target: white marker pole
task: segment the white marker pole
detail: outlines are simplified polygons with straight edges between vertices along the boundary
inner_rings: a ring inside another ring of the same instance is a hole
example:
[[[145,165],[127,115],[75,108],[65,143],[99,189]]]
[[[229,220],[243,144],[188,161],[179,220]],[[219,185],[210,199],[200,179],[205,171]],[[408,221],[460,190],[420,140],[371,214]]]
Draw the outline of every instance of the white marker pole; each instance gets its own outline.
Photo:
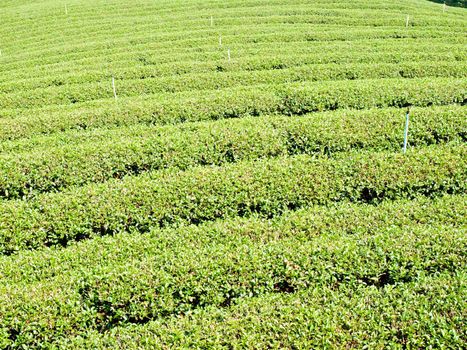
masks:
[[[406,115],[406,119],[404,133],[403,154],[404,153],[406,153],[408,140],[408,135],[409,121],[409,117],[410,109],[407,109]]]
[[[406,27],[408,27],[409,23],[409,15],[407,15],[406,20]]]
[[[117,100],[117,96],[116,92],[115,81],[114,76],[112,76],[112,84],[113,92],[115,100]]]
[[[67,3],[66,5],[65,3],[65,14],[68,15]]]
[[[219,46],[222,46],[222,37],[223,36],[219,35]]]
[[[444,1],[443,6],[443,14],[446,10],[446,4]]]
[[[213,16],[211,16],[210,21],[211,28],[213,25]]]
[[[231,60],[230,49],[229,47],[228,52],[228,61],[230,61]]]

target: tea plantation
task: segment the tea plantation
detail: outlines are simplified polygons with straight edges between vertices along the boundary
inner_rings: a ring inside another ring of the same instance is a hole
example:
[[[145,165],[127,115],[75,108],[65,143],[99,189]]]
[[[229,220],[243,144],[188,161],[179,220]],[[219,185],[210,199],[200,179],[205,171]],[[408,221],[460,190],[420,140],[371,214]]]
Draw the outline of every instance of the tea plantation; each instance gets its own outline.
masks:
[[[226,0],[1,0],[0,5],[0,349],[461,349],[467,345],[467,10],[423,0]],[[407,149],[402,151],[407,130]]]

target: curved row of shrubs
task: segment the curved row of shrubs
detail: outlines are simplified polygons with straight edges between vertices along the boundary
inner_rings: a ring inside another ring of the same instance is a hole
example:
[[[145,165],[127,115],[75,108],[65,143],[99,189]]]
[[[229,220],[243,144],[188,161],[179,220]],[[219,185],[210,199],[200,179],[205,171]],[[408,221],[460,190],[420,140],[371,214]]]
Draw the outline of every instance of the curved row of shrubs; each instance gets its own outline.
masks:
[[[363,289],[390,291],[401,286],[410,294],[412,284],[427,277],[449,274],[454,275],[465,263],[465,229],[440,224],[435,219],[428,228],[412,223],[401,228],[388,226],[363,234],[357,233],[350,235],[328,234],[309,240],[290,238],[274,239],[259,245],[257,240],[263,237],[264,232],[251,230],[250,237],[230,235],[223,240],[218,236],[194,236],[199,230],[189,230],[180,237],[170,236],[159,241],[156,254],[149,254],[142,245],[142,257],[116,264],[101,264],[84,267],[49,278],[39,283],[4,285],[0,287],[0,311],[3,316],[0,322],[0,337],[2,344],[13,348],[41,346],[45,347],[70,337],[78,336],[87,331],[105,334],[118,326],[126,326],[187,315],[211,307],[223,309],[252,298],[272,293],[289,294],[304,291],[311,288],[345,290],[349,293]]]
[[[166,76],[174,74],[178,75],[190,73],[215,72],[219,66],[225,71],[272,69],[280,67],[290,67],[308,64],[345,63],[396,63],[424,61],[441,62],[453,62],[465,60],[464,44],[457,44],[438,39],[418,39],[415,49],[413,41],[401,41],[397,39],[389,39],[382,41],[373,39],[357,41],[350,44],[346,41],[318,42],[309,47],[303,40],[284,43],[279,47],[273,43],[231,44],[224,35],[223,46],[219,47],[219,36],[197,43],[196,48],[171,48],[170,53],[162,53],[150,43],[135,45],[136,52],[130,55],[127,50],[119,51],[95,48],[91,57],[74,53],[66,62],[49,63],[43,59],[31,60],[31,70],[20,66],[16,69],[10,69],[8,74],[1,77],[0,91],[5,92],[15,91],[14,87],[22,88],[44,87],[70,83],[101,81],[108,78],[111,73],[110,68],[117,79],[130,79]],[[233,52],[235,59],[230,62],[226,61],[226,47],[230,47]],[[112,65],[103,70],[109,57],[112,59]],[[174,63],[174,55],[178,59]]]
[[[208,90],[232,88],[244,86],[253,86],[262,84],[277,85],[288,83],[304,83],[309,84],[315,81],[336,81],[366,79],[395,78],[425,78],[429,77],[460,78],[466,77],[467,65],[459,62],[447,63],[415,62],[417,63],[393,64],[343,64],[321,65],[307,65],[296,68],[255,71],[227,72],[220,74],[207,73],[140,79],[116,80],[119,97],[131,97],[143,95],[163,93],[194,92],[199,95],[201,91]],[[97,83],[85,83],[59,86],[29,90],[22,89],[13,93],[0,94],[0,107],[5,109],[24,108],[85,102],[100,99],[113,98],[113,91],[109,80]]]
[[[443,347],[462,348],[466,340],[463,334],[465,318],[462,312],[463,298],[467,277],[463,271],[454,274],[442,273],[435,276],[420,276],[416,281],[382,289],[342,285],[338,287],[313,287],[294,294],[272,293],[258,297],[245,299],[229,308],[208,307],[200,311],[172,317],[153,320],[145,324],[117,327],[108,332],[100,333],[93,329],[70,338],[63,337],[57,340],[60,349],[113,349],[118,348],[131,349],[172,347],[177,348],[285,348],[310,349],[327,347],[332,348],[363,348],[368,346],[374,349],[395,348],[436,348]]]
[[[184,170],[190,167],[204,165],[219,165],[246,160],[301,154],[325,154],[330,156],[335,153],[361,149],[377,151],[399,151],[402,145],[405,110],[393,108],[358,111],[348,110],[313,114],[294,118],[279,116],[233,119],[220,122],[207,122],[165,126],[144,126],[95,132],[88,132],[61,134],[41,139],[11,142],[0,145],[0,195],[4,199],[30,198],[40,193],[59,191],[71,186],[80,186],[92,182],[103,182],[110,179],[173,167]],[[452,105],[440,107],[414,108],[412,112],[410,131],[410,146],[418,147],[455,141],[467,141],[467,125],[464,118],[465,107]]]
[[[23,249],[35,249],[46,246],[66,246],[73,241],[122,232],[134,229],[144,232],[151,226],[167,227],[185,223],[199,223],[228,217],[258,215],[272,218],[288,210],[315,204],[327,204],[343,201],[373,203],[401,198],[412,198],[418,195],[434,197],[446,194],[464,193],[466,187],[466,149],[464,145],[455,144],[446,146],[438,146],[412,152],[408,154],[352,152],[346,153],[339,159],[318,158],[307,156],[286,157],[273,160],[247,162],[221,167],[201,167],[182,172],[171,169],[116,181],[109,181],[103,184],[80,187],[62,193],[42,195],[31,201],[3,201],[0,210],[0,254],[12,254]]]
[[[83,129],[107,126],[125,126],[139,123],[152,124],[170,124],[191,121],[214,120],[277,113],[292,115],[300,115],[305,113],[349,108],[358,109],[372,108],[443,105],[455,103],[465,104],[466,99],[467,84],[465,79],[443,78],[407,79],[348,80],[336,82],[330,81],[311,83],[270,84],[208,91],[162,94],[120,99],[116,102],[110,99],[75,104],[71,107],[63,107],[47,109],[12,110],[9,118],[0,118],[0,140],[13,139],[74,129]]]

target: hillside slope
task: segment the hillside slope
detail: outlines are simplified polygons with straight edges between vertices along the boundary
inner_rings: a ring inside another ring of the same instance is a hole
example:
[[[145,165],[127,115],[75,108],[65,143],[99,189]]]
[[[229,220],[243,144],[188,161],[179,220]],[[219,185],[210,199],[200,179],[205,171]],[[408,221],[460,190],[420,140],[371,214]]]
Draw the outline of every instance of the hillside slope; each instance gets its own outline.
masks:
[[[5,0],[0,2],[0,257],[0,349],[98,349],[185,348],[344,348],[462,348],[466,342],[467,232],[466,190],[467,186],[467,10],[421,0],[399,1],[209,0],[201,1]],[[406,114],[410,115],[407,153],[402,152]]]

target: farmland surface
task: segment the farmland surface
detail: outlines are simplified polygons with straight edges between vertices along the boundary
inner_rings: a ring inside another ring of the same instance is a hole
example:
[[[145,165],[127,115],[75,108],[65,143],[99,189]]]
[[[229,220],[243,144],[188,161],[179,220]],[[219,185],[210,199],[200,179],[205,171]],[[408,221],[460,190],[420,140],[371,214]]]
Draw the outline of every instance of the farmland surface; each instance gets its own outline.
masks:
[[[105,0],[0,0],[0,349],[152,349],[156,348],[295,349],[461,349],[467,342],[467,106],[467,10],[421,0],[228,0]],[[407,112],[409,117],[407,151],[402,152]]]

